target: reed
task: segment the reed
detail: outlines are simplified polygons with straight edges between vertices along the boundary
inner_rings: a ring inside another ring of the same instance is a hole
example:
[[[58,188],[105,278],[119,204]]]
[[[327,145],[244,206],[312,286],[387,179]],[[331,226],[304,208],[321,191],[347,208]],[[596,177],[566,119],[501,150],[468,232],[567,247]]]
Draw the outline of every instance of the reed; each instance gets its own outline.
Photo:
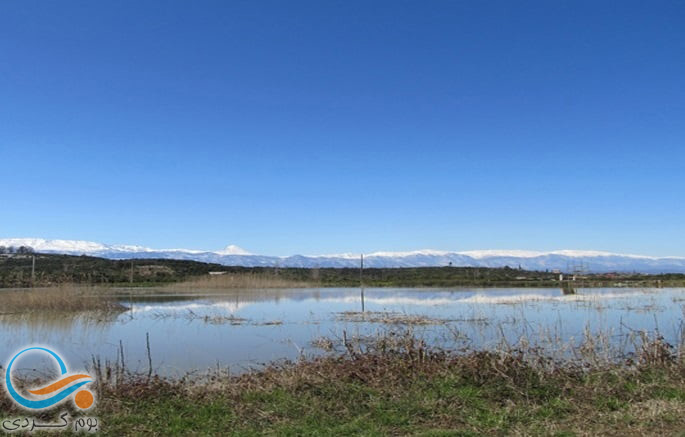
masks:
[[[97,287],[92,287],[73,285],[61,285],[56,287],[23,289],[10,289],[0,291],[0,314],[14,314],[46,311],[63,312],[73,312],[99,310],[97,311],[115,311],[126,310],[120,303]]]
[[[208,291],[232,289],[257,289],[280,288],[307,288],[317,286],[315,283],[294,279],[284,278],[272,273],[264,273],[243,272],[239,273],[229,273],[215,276],[209,275],[197,277],[188,280],[168,287],[169,290],[184,291]]]

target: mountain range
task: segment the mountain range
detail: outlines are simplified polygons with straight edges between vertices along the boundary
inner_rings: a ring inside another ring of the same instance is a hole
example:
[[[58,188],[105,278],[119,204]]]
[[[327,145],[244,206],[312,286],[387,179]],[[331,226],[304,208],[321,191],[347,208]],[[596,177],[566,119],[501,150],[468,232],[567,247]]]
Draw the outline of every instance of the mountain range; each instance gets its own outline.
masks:
[[[377,252],[364,254],[364,266],[378,268],[454,266],[477,267],[508,267],[539,271],[556,270],[568,272],[578,269],[589,272],[685,273],[685,257],[656,257],[595,251],[559,250],[545,252],[514,250],[449,251],[419,250],[408,252]],[[305,267],[360,267],[360,254],[270,256],[252,254],[239,247],[231,245],[222,250],[210,251],[183,249],[155,249],[132,245],[111,245],[94,242],[73,240],[51,240],[35,238],[0,238],[0,246],[11,247],[28,246],[41,253],[47,253],[96,256],[111,259],[148,258],[182,259],[236,266]]]

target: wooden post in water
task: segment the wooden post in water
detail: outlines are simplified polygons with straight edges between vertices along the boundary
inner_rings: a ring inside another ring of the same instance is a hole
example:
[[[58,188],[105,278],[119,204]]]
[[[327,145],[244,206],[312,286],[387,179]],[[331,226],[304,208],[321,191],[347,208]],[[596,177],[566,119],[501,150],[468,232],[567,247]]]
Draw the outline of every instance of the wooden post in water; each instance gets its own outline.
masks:
[[[360,271],[360,278],[361,298],[361,305],[362,313],[366,312],[365,311],[364,287],[363,284],[363,254],[361,254]]]
[[[364,261],[363,254],[361,254],[360,269],[360,287],[363,287],[363,275]]]

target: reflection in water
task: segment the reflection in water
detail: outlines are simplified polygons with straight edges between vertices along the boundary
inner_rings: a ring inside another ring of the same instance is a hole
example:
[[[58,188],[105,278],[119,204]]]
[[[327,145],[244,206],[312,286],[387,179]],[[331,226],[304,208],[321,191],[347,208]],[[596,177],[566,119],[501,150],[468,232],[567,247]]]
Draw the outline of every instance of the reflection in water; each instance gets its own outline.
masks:
[[[427,323],[413,327],[414,333],[439,346],[463,344],[478,348],[492,347],[504,340],[514,344],[522,338],[537,339],[551,347],[560,342],[579,341],[587,328],[590,332],[600,332],[617,341],[633,330],[658,330],[671,343],[678,339],[685,300],[685,289],[579,289],[577,294],[566,295],[559,289],[340,289],[228,290],[224,293],[198,291],[195,295],[176,295],[155,289],[140,297],[124,290],[117,295],[130,310],[122,313],[106,314],[95,312],[68,314],[52,312],[15,315],[0,315],[0,361],[27,344],[45,344],[59,350],[73,365],[86,364],[94,355],[114,361],[120,340],[124,346],[128,368],[143,369],[147,366],[145,338],[149,332],[156,370],[163,374],[176,375],[192,370],[216,367],[217,363],[239,370],[275,360],[297,358],[301,353],[316,354],[321,350],[311,347],[312,340],[324,337],[340,337],[344,330],[348,335],[361,337],[398,329],[398,325],[382,323],[398,317],[339,317],[344,312],[390,313],[408,316],[398,320],[414,320],[424,316]],[[430,323],[431,319],[450,323]]]
[[[0,314],[0,326],[2,326],[3,334],[11,327],[22,329],[28,328],[38,330],[44,329],[66,331],[74,330],[75,325],[85,326],[93,328],[99,325],[104,326],[115,322],[119,318],[120,312],[92,311],[84,311],[75,313],[71,312],[53,311],[46,311],[42,312],[33,312],[18,314]]]
[[[80,338],[90,337],[107,332],[119,318],[119,312],[86,311],[77,313],[69,312],[58,312],[35,312],[20,314],[9,314],[0,315],[0,331],[3,339],[10,340],[13,344],[18,339],[23,339],[25,344],[45,344],[47,338],[58,338],[62,341],[68,339],[73,342]],[[0,344],[0,352],[3,348]]]

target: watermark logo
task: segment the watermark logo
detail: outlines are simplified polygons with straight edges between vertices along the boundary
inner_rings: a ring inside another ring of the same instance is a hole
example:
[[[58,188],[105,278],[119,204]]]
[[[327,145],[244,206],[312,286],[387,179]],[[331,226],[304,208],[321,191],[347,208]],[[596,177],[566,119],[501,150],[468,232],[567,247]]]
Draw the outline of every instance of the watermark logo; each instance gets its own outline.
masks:
[[[6,389],[11,398],[18,404],[27,409],[38,410],[49,408],[57,404],[73,395],[73,401],[78,408],[85,410],[90,408],[94,403],[95,398],[92,392],[81,387],[95,380],[90,375],[84,374],[79,374],[67,375],[67,369],[65,363],[56,353],[49,349],[42,347],[29,347],[16,354],[11,360],[6,369],[5,378]],[[44,387],[27,391],[32,395],[29,399],[19,394],[13,384],[11,375],[12,367],[18,358],[29,351],[36,351],[49,354],[58,364],[60,371],[60,378]]]

